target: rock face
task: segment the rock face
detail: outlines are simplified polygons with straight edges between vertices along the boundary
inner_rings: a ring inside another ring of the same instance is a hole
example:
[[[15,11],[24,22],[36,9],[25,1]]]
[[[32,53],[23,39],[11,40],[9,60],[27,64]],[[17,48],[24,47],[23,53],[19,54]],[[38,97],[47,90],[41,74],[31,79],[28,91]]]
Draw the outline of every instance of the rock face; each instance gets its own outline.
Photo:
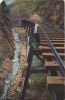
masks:
[[[11,22],[8,16],[9,16],[9,10],[6,5],[4,1],[3,1],[0,6],[0,16],[1,14],[0,19],[0,94],[2,91],[4,80],[7,76],[8,73],[11,72],[12,68],[12,62],[11,61],[14,55],[14,45],[13,38],[12,29]]]

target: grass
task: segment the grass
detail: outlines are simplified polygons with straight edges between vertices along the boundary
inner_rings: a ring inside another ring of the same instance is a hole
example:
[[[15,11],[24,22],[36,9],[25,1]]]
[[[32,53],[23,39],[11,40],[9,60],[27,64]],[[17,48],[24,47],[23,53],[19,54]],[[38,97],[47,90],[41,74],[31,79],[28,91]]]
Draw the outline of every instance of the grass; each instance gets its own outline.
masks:
[[[32,88],[42,89],[42,87],[46,87],[46,74],[32,74],[29,79],[29,83],[28,87],[34,87]]]
[[[43,88],[44,90],[43,91],[35,89],[28,89],[26,92],[25,100],[54,100],[53,97],[53,96],[52,92],[49,91]]]
[[[43,68],[43,63],[35,56],[33,56],[32,67],[33,68],[37,68],[42,66]]]

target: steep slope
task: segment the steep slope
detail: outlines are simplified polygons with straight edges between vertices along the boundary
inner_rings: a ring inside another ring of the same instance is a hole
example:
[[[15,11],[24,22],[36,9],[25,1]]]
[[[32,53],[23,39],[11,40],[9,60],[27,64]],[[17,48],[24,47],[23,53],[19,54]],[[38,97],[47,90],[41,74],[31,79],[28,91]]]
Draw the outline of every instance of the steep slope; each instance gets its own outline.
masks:
[[[17,16],[17,17],[21,18],[27,16],[25,17],[29,16],[34,13],[38,13],[41,17],[42,15],[42,19],[46,19],[44,20],[47,21],[52,22],[55,26],[55,24],[59,26],[59,28],[64,29],[64,0],[53,0],[55,1],[51,0],[14,0],[16,1],[12,4],[10,6],[12,13],[13,17]]]
[[[12,62],[11,61],[14,55],[14,45],[12,31],[12,27],[11,22],[9,16],[9,10],[4,1],[3,1],[0,6],[0,94],[1,94],[4,82],[4,80],[9,72],[11,72],[12,68]]]
[[[58,28],[64,29],[64,1],[62,0],[56,0],[52,1],[54,0],[50,0],[50,2],[45,3],[45,7],[44,5],[43,9],[40,9],[39,12],[42,11],[43,11],[43,19],[44,17],[46,22],[47,21],[53,23],[54,25],[58,25],[60,27]],[[50,5],[51,5],[51,6],[50,7]],[[41,14],[42,14],[42,13],[41,12]]]

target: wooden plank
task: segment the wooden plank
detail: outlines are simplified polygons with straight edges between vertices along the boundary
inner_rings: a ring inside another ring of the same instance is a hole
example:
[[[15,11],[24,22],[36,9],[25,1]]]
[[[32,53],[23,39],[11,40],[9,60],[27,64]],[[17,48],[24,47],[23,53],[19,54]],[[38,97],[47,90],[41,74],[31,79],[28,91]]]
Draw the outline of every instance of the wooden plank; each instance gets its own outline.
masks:
[[[54,91],[59,92],[59,91],[64,92],[64,77],[60,76],[47,76],[47,89]],[[61,87],[61,88],[60,89],[60,87]]]
[[[61,46],[59,47],[64,47],[64,45],[65,43],[52,43],[53,45],[58,47]]]
[[[40,42],[40,45],[43,46],[48,46],[48,43],[44,42],[46,43],[42,42]]]
[[[65,43],[60,43],[56,42],[58,43],[51,43],[54,44],[60,44],[58,45],[62,44],[65,44]]]
[[[59,68],[58,64],[54,62],[50,61],[45,61],[45,65],[46,69],[54,69],[55,70]]]
[[[60,40],[58,41],[63,40],[65,39],[61,38],[53,38],[54,41],[55,40]],[[50,38],[51,39],[52,41],[52,38]]]
[[[50,47],[46,46],[41,46],[40,44],[40,48],[45,49],[50,49]],[[55,49],[65,49],[65,47],[62,47],[58,46],[60,47],[55,47]]]
[[[45,48],[42,46],[40,46],[40,50],[41,48],[43,52],[50,52],[52,50],[48,47],[45,47]],[[64,53],[65,48],[63,47],[56,47],[57,52]]]
[[[63,40],[51,40],[51,42],[65,42],[64,38]]]
[[[54,56],[54,54],[52,53],[43,53],[43,56]],[[58,53],[59,56],[65,56],[65,53]]]
[[[65,43],[51,43],[55,46],[63,46],[63,48]],[[40,42],[40,45],[43,46],[48,45],[48,43],[44,42]]]
[[[48,36],[48,37],[53,38],[63,38],[65,36],[59,36],[55,35],[57,36],[50,36],[52,35]]]

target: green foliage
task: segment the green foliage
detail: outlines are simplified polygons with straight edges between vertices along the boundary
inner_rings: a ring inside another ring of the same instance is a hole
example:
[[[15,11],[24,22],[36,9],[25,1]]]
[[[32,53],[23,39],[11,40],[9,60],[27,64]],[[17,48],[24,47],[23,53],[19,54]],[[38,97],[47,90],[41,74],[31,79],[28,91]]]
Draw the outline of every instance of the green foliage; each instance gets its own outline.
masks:
[[[35,10],[41,6],[43,6],[43,4],[48,0],[15,0],[14,4],[12,5],[16,6],[17,4],[16,11],[14,12],[21,13],[25,13],[30,14],[34,12]]]
[[[48,21],[52,21],[52,23],[60,25],[62,27],[63,27],[64,19],[62,21],[62,17],[64,17],[65,16],[61,14],[64,13],[63,8],[64,4],[63,6],[63,1],[61,0],[54,0],[54,3],[53,0],[14,0],[16,1],[12,4],[11,9],[12,7],[12,12],[14,16],[16,15],[20,15],[18,14],[23,15],[25,15],[23,16],[28,15],[28,16],[34,13],[35,12],[36,12],[43,17],[44,20],[44,18],[50,20]],[[60,9],[57,9],[58,5],[60,5]],[[55,20],[54,18],[56,17],[57,15],[57,19]],[[59,20],[58,22],[57,20],[58,18]],[[61,15],[61,19],[60,17]],[[56,23],[57,22],[59,23]]]
[[[32,74],[30,77],[29,82],[29,86],[36,87],[39,89],[42,89],[40,88],[45,87],[46,83],[46,75],[44,74]]]
[[[44,65],[43,64],[34,54],[33,58],[32,65],[33,68],[37,68]]]

